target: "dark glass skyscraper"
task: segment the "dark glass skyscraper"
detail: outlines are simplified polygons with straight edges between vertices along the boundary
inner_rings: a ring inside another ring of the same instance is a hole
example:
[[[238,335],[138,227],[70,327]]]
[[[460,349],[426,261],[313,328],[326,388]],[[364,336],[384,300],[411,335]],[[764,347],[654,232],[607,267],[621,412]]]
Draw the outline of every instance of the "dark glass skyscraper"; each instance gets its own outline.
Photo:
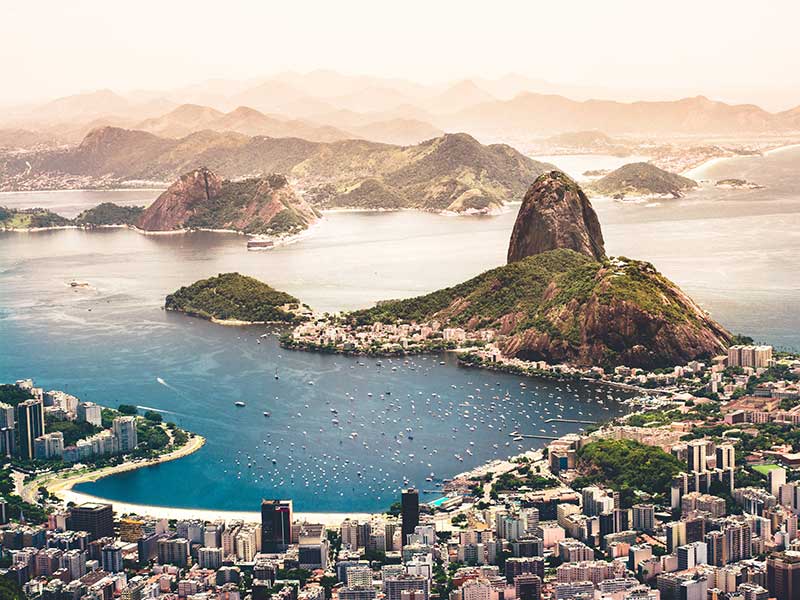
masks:
[[[404,546],[407,542],[407,536],[414,533],[415,529],[419,524],[419,495],[417,490],[413,488],[402,490],[401,497],[402,540]]]
[[[38,437],[44,434],[45,423],[44,420],[43,403],[39,400],[31,399],[18,404],[16,414],[17,441],[19,456],[24,459],[30,459],[34,458],[34,440]]]
[[[270,500],[262,500],[261,511],[261,552],[268,553],[284,552],[291,542],[292,506],[292,501]]]

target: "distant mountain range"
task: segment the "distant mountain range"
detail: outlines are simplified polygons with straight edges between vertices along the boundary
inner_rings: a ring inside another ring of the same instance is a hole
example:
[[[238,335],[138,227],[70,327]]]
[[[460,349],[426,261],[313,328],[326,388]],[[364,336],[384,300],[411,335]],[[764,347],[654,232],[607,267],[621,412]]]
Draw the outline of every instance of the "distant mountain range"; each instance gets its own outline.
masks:
[[[342,75],[331,71],[315,71],[307,74],[285,73],[264,79],[247,81],[214,80],[170,91],[141,91],[122,95],[106,89],[64,97],[39,105],[6,110],[0,122],[0,129],[30,130],[76,144],[92,128],[107,125],[140,129],[170,137],[180,137],[206,129],[263,135],[301,137],[315,142],[354,138],[401,144],[414,144],[445,132],[466,131],[483,139],[518,139],[522,136],[542,137],[577,130],[598,130],[614,135],[760,135],[800,131],[800,106],[780,112],[769,112],[753,104],[729,104],[698,96],[678,100],[625,102],[613,100],[586,99],[592,91],[578,86],[562,86],[514,75],[495,80],[469,79],[446,85],[423,85],[396,79]],[[18,137],[17,142],[26,148],[31,140]]]
[[[279,172],[286,175],[302,195],[318,207],[405,208],[460,212],[484,212],[498,209],[510,200],[521,197],[530,181],[553,166],[531,160],[505,144],[483,145],[467,134],[447,134],[413,146],[398,146],[358,140],[316,142],[295,138],[251,137],[238,133],[205,130],[178,139],[162,137],[143,131],[105,127],[93,131],[76,147],[9,156],[0,165],[0,183],[6,188],[18,188],[30,180],[47,182],[46,187],[60,187],[62,181],[86,176],[107,186],[129,185],[133,182],[169,182],[196,168],[207,167],[224,179],[241,179]],[[206,118],[221,119],[212,113],[201,111]]]
[[[626,103],[600,100],[576,101],[561,96],[524,93],[510,100],[489,102],[473,106],[443,118],[439,125],[445,128],[456,128],[486,135],[500,135],[511,132],[535,135],[550,134],[581,129],[588,130],[596,129],[607,133],[650,134],[752,134],[796,131],[800,130],[800,107],[779,113],[770,113],[754,105],[734,105],[713,101],[701,96],[666,102],[640,102]]]

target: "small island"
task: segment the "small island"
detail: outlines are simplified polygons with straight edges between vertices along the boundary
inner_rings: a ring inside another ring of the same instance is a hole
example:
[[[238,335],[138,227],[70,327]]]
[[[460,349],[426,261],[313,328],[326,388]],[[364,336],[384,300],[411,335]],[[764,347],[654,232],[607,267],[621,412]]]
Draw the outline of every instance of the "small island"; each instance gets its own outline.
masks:
[[[726,179],[719,180],[715,183],[715,187],[722,189],[763,189],[764,186],[743,179],[735,178],[728,178]]]
[[[137,206],[122,206],[109,202],[105,202],[94,207],[83,211],[73,220],[43,208],[18,209],[5,207],[0,207],[0,230],[15,231],[31,231],[68,228],[125,227],[132,226],[141,215],[144,209]]]
[[[222,324],[239,325],[271,323],[297,323],[303,320],[308,312],[307,308],[302,306],[297,298],[276,289],[251,277],[235,273],[226,273],[198,281],[188,286],[183,287],[166,297],[165,306],[166,310],[176,311]]]
[[[42,208],[16,209],[5,207],[0,207],[0,229],[5,230],[20,231],[66,227],[73,225],[72,221],[53,212]]]
[[[622,200],[632,197],[652,197],[679,198],[698,185],[694,180],[666,171],[648,163],[641,162],[626,164],[586,186],[593,193]]]

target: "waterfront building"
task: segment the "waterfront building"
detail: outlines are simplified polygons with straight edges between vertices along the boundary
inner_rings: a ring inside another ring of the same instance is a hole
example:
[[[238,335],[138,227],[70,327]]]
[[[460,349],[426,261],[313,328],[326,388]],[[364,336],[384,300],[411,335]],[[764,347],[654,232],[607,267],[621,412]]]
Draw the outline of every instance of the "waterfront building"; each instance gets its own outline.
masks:
[[[89,423],[97,427],[102,427],[102,407],[92,402],[80,402],[77,407],[77,420],[80,422],[84,422]]]
[[[115,418],[112,423],[112,429],[119,453],[126,454],[134,451],[138,444],[138,438],[136,426],[137,417],[133,416],[121,416]]]
[[[84,531],[88,532],[93,540],[95,540],[106,537],[113,537],[114,533],[113,508],[111,504],[105,504],[88,502],[80,505],[69,508],[69,516],[67,521],[68,529],[75,531]]]
[[[291,542],[292,518],[292,501],[270,500],[263,500],[261,507],[261,551],[267,553],[284,552]]]
[[[55,432],[47,433],[38,437],[34,441],[34,457],[41,460],[62,459],[64,452],[64,439],[63,432]]]
[[[401,529],[402,539],[401,544],[404,545],[409,541],[407,536],[413,534],[416,528],[419,524],[419,494],[417,490],[413,488],[408,488],[401,491]]]
[[[343,547],[348,549],[355,550],[359,548],[358,539],[358,533],[359,525],[357,521],[346,519],[341,523],[340,531]]]

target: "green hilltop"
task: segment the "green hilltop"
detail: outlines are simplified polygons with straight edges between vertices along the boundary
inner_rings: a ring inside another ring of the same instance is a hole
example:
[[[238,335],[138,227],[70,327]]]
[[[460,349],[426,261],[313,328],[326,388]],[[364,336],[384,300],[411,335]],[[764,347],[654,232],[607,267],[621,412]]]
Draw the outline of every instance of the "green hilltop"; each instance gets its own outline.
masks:
[[[620,258],[597,261],[571,250],[557,248],[490,270],[461,284],[411,299],[383,302],[375,307],[350,313],[344,317],[357,324],[403,321],[429,322],[435,320],[445,327],[462,327],[470,330],[491,328],[507,336],[501,348],[506,355],[532,360],[564,361],[589,365],[625,365],[648,367],[681,364],[698,357],[709,357],[723,350],[730,335],[712,320],[671,282],[646,262]]]
[[[205,319],[246,321],[247,322],[295,322],[299,318],[291,311],[299,307],[298,299],[286,293],[277,290],[251,277],[235,273],[226,273],[198,281],[188,286],[182,287],[166,297],[165,308]]]

